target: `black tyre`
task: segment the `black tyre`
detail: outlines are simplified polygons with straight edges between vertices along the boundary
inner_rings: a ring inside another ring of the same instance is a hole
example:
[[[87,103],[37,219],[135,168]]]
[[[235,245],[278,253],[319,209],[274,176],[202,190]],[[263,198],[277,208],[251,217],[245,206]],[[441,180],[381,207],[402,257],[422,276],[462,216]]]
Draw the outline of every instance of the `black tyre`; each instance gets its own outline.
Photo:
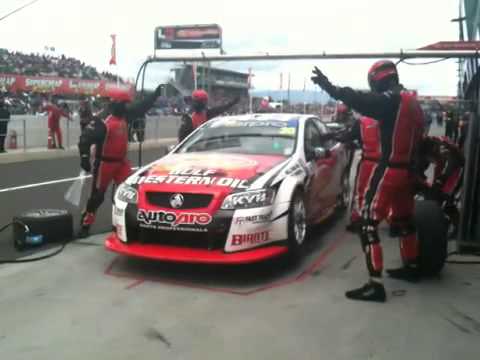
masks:
[[[30,229],[30,234],[37,235],[43,235],[43,242],[63,242],[73,239],[73,217],[67,210],[47,209],[39,209],[37,210],[30,210],[21,214],[21,215],[13,217],[13,235],[15,247],[19,250],[23,250],[26,246],[24,241],[25,237],[25,227],[21,224],[25,224]]]
[[[419,265],[423,276],[432,276],[438,274],[444,266],[446,260],[448,247],[448,241],[447,236],[448,224],[445,216],[439,205],[433,201],[416,201],[415,214],[414,218],[417,231],[420,249]]]
[[[302,256],[304,246],[307,235],[306,212],[304,201],[304,193],[298,189],[293,193],[288,215],[288,237],[287,241],[288,247],[288,258],[291,263],[296,263]]]

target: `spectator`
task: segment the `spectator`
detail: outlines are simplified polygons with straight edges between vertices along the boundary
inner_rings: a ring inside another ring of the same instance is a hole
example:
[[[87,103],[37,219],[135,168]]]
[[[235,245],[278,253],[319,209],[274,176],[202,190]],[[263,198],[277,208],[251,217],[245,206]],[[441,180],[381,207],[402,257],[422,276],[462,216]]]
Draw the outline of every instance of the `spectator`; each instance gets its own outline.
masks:
[[[68,57],[62,55],[58,57],[35,54],[26,54],[18,52],[10,52],[5,49],[0,49],[0,73],[18,74],[34,76],[55,76],[71,78],[79,78],[89,80],[100,80],[117,81],[117,76],[107,72],[99,73],[94,67],[89,66],[77,59]],[[124,83],[123,79],[119,78],[120,83]]]

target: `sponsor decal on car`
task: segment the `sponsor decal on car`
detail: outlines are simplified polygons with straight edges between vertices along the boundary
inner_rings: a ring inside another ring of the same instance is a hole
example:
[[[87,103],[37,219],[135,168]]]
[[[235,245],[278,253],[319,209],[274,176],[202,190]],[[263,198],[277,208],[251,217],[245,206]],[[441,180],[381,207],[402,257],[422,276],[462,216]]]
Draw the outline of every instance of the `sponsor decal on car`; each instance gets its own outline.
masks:
[[[207,228],[190,227],[176,226],[175,227],[169,226],[151,224],[142,224],[139,226],[145,229],[160,230],[170,231],[191,232],[208,232]]]
[[[212,219],[211,215],[207,213],[176,213],[164,211],[151,211],[140,209],[137,214],[137,219],[140,223],[140,226],[144,225],[148,225],[167,224],[171,226],[175,227],[179,225],[198,225],[203,226],[207,225],[211,223]]]
[[[121,187],[118,190],[118,195],[119,197],[124,199],[133,200],[136,198],[137,194],[137,193],[134,189]]]
[[[249,187],[248,180],[226,177],[212,176],[220,172],[217,170],[211,169],[178,168],[171,171],[166,175],[153,175],[136,177],[131,180],[131,184],[164,184],[187,185],[199,185],[216,186],[229,187],[237,189],[246,189]]]
[[[154,172],[169,172],[178,169],[184,169],[188,168],[195,169],[211,169],[213,164],[216,171],[222,170],[224,171],[239,170],[252,167],[257,165],[256,161],[245,156],[240,156],[217,154],[200,155],[196,154],[183,154],[179,156],[172,156],[162,160],[154,165],[151,170]]]
[[[271,213],[267,213],[269,214],[262,214],[249,216],[237,217],[234,222],[235,224],[242,225],[248,223],[253,224],[257,224],[269,222],[271,218]]]
[[[231,245],[234,246],[248,246],[257,245],[266,242],[268,242],[270,237],[270,232],[268,231],[262,231],[264,232],[260,232],[248,234],[236,234],[232,235],[232,240]]]
[[[232,195],[232,204],[234,208],[251,205],[256,204],[260,204],[264,203],[267,199],[268,194],[264,191],[260,192],[259,191],[257,192],[253,192],[251,193],[247,192],[239,194],[236,194]]]
[[[119,208],[115,206],[114,207],[114,215],[119,217],[123,217],[124,215],[124,210]]]

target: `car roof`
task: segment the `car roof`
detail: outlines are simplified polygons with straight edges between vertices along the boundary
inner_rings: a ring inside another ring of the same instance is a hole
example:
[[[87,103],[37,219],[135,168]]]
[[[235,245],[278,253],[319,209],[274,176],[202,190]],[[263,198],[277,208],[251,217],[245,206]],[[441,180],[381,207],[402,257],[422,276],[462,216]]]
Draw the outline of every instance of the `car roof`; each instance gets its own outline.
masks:
[[[238,121],[250,121],[254,120],[265,121],[273,121],[271,120],[279,121],[283,121],[287,122],[293,120],[298,120],[299,122],[303,122],[308,119],[316,115],[302,114],[288,113],[254,113],[252,114],[233,115],[227,116],[221,116],[214,119],[214,121],[223,121],[227,120]]]

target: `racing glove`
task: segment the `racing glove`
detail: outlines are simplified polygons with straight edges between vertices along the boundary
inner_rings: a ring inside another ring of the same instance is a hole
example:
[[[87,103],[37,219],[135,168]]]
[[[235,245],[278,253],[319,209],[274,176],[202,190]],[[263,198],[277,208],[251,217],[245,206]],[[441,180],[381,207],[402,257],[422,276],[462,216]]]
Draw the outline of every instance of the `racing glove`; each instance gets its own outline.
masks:
[[[330,95],[334,95],[336,91],[335,92],[335,87],[323,73],[315,66],[313,71],[311,72],[315,75],[311,77],[311,79],[313,83],[318,85]]]
[[[91,166],[90,159],[88,155],[82,155],[81,157],[80,166],[82,169],[88,173],[91,171]]]
[[[431,194],[434,200],[441,202],[443,202],[445,199],[445,195],[442,190],[443,185],[442,182],[438,181],[435,181],[432,186],[431,189]]]

